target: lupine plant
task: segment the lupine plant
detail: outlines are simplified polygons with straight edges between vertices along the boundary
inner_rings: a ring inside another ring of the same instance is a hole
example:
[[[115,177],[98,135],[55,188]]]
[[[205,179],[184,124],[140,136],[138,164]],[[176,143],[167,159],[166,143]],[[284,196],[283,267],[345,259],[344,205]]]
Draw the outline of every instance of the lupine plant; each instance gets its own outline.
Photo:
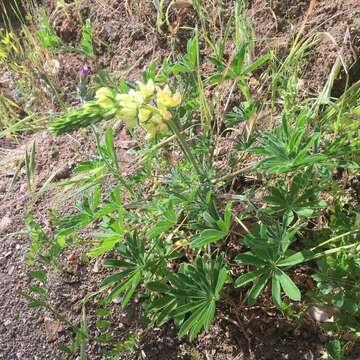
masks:
[[[110,273],[102,280],[98,294],[104,307],[111,308],[116,303],[126,307],[135,299],[141,299],[143,314],[151,326],[160,326],[171,320],[179,328],[179,337],[187,336],[193,342],[201,331],[209,331],[217,315],[218,303],[234,305],[229,293],[242,294],[243,301],[238,308],[244,310],[262,301],[270,292],[274,306],[285,317],[300,303],[303,311],[312,304],[335,307],[333,331],[350,331],[355,339],[359,331],[356,322],[348,319],[359,315],[358,288],[356,280],[359,272],[358,245],[358,205],[353,206],[346,200],[344,187],[333,179],[344,171],[349,179],[356,177],[359,171],[357,126],[348,119],[359,109],[353,110],[360,87],[351,87],[348,102],[341,98],[321,108],[316,99],[304,101],[298,98],[296,71],[292,76],[292,82],[280,81],[287,74],[290,58],[280,65],[271,53],[253,61],[248,40],[235,44],[233,57],[225,58],[224,42],[213,46],[215,54],[205,59],[216,66],[212,73],[202,74],[199,35],[197,29],[183,56],[166,59],[158,72],[154,62],[145,72],[143,80],[133,83],[126,81],[99,87],[92,99],[90,93],[82,97],[82,105],[54,118],[48,126],[52,134],[61,135],[89,127],[93,130],[97,155],[77,167],[73,178],[62,182],[64,187],[82,195],[82,200],[76,204],[76,213],[62,218],[54,224],[54,235],[49,235],[29,216],[26,220],[34,241],[27,258],[32,262],[38,257],[48,263],[66,247],[81,239],[80,232],[90,226],[97,226],[86,241],[88,259],[106,255],[103,265]],[[255,126],[257,113],[263,111],[263,101],[256,100],[251,93],[250,80],[259,69],[277,71],[268,104],[271,110],[273,126],[258,131]],[[125,173],[119,158],[115,142],[119,123],[137,144],[130,150],[137,159]],[[217,93],[224,81],[231,81],[242,99],[232,107],[228,101],[221,116],[215,119],[221,96],[205,96],[205,87]],[[233,132],[234,144],[221,168],[216,162],[219,139],[227,132]],[[296,276],[305,264],[311,264],[312,278],[317,288],[307,292]],[[249,175],[254,184],[251,193],[235,187],[238,176]],[[104,318],[96,325],[106,331],[110,326],[108,310],[100,312]],[[158,2],[158,25],[163,16],[162,2]],[[253,159],[250,165],[242,166],[242,161]],[[239,28],[235,39],[241,40]],[[339,134],[341,126],[348,131]],[[292,54],[302,58],[303,53]]]

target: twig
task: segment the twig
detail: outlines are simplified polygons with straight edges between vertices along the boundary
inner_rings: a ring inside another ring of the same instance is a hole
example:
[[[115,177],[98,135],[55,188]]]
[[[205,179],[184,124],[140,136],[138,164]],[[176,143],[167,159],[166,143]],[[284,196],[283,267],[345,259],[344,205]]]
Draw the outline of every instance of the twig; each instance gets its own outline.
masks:
[[[254,169],[253,168],[253,166],[257,163],[252,163],[252,164],[248,166],[237,170],[233,172],[222,177],[218,178],[212,180],[212,183],[215,183],[227,180],[235,176],[240,174],[249,172]]]

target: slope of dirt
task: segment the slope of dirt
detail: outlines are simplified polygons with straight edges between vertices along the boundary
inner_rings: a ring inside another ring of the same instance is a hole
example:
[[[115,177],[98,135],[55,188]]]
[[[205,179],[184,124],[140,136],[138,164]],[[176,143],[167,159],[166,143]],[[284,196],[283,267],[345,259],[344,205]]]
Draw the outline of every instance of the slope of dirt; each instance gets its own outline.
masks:
[[[360,79],[360,74],[358,70],[358,61],[360,54],[360,0],[314,0],[310,1],[300,0],[296,1],[282,0],[253,0],[251,8],[248,13],[253,22],[257,40],[257,49],[261,52],[275,49],[279,54],[286,53],[301,29],[305,35],[322,34],[322,39],[312,50],[303,69],[304,88],[307,93],[315,94],[321,91],[338,56],[341,56],[341,60],[351,74],[350,82],[354,82]],[[339,96],[344,88],[344,80],[340,79],[334,86],[334,96]]]
[[[15,148],[7,141],[1,143],[4,150],[0,160],[0,215],[0,314],[0,359],[11,360],[56,359],[57,345],[66,339],[66,328],[51,319],[49,315],[41,311],[28,310],[25,302],[18,294],[29,282],[23,260],[30,241],[24,230],[23,214],[30,207],[36,218],[49,228],[48,212],[55,207],[64,214],[72,212],[72,201],[64,202],[53,191],[40,198],[36,204],[31,204],[32,196],[28,192],[24,166],[16,184],[5,197],[17,168],[24,158],[24,152],[35,140],[38,145],[36,174],[33,189],[38,190],[54,172],[58,172],[55,179],[59,180],[71,177],[74,166],[94,154],[94,144],[89,130],[74,135],[55,138],[45,132],[36,135]],[[141,333],[139,350],[136,355],[145,354],[147,359],[238,359],[283,359],[296,360],[321,359],[324,338],[314,324],[306,323],[297,329],[293,329],[287,320],[278,315],[268,303],[256,309],[239,314],[239,319],[233,319],[234,312],[225,307],[210,332],[202,335],[192,344],[177,339],[175,327],[170,324],[161,329],[156,329],[146,332],[143,324],[137,320],[138,304],[134,303],[126,312],[117,307],[112,317],[115,335],[118,341],[126,339],[130,332]],[[88,64],[94,73],[101,69],[107,69],[122,78],[137,80],[150,60],[161,61],[162,57],[170,52],[170,41],[164,36],[159,36],[155,29],[156,14],[150,1],[140,1],[136,13],[121,0],[80,1],[80,10],[69,3],[66,13],[60,11],[50,19],[61,38],[68,43],[77,44],[80,37],[79,15],[84,18],[91,17],[94,23],[97,61],[90,62],[80,55],[72,54],[53,55],[60,62],[59,79],[63,93],[70,104],[77,102],[75,92],[79,79],[79,67]],[[360,13],[360,2],[356,0],[316,1],[316,6],[309,16],[305,31],[321,31],[329,33],[337,42],[337,47],[325,39],[315,49],[310,62],[304,70],[305,86],[310,92],[319,90],[325,82],[343,41],[346,30],[350,29],[350,40],[343,47],[345,61],[350,67],[358,53],[359,38],[356,18]],[[308,8],[308,1],[278,1],[254,0],[249,15],[254,23],[259,42],[258,53],[273,47],[286,50],[293,36],[300,27]],[[52,303],[76,322],[79,318],[80,310],[78,302],[86,293],[97,290],[99,282],[104,276],[95,262],[72,261],[80,258],[81,250],[76,248],[62,257],[62,269],[70,269],[52,273],[49,284]],[[99,348],[94,346],[89,349],[89,359],[104,359]],[[56,7],[56,0],[45,0],[49,15]],[[118,138],[119,153],[126,151],[125,140]],[[94,327],[94,308],[87,309],[91,326]],[[123,359],[132,359],[136,356],[124,355]]]

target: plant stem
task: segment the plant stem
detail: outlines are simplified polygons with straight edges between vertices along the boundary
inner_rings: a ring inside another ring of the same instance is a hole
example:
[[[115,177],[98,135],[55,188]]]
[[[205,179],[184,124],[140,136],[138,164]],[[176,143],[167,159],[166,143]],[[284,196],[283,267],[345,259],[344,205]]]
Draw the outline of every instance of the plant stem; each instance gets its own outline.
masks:
[[[173,119],[172,119],[168,121],[168,125],[176,137],[179,144],[185,156],[188,160],[193,166],[201,181],[206,179],[206,177],[198,162],[192,153],[190,148],[188,144],[186,142],[182,134],[182,133],[177,124]]]
[[[94,125],[92,125],[93,132],[95,137],[97,149],[100,155],[106,166],[114,176],[117,180],[118,179],[121,184],[128,191],[129,195],[133,198],[135,197],[135,194],[132,189],[126,181],[124,177],[122,175],[118,164],[116,160],[114,161],[115,163],[116,170],[115,170],[113,165],[103,156],[103,152],[100,144],[100,140],[98,131]],[[112,150],[115,151],[114,147]]]

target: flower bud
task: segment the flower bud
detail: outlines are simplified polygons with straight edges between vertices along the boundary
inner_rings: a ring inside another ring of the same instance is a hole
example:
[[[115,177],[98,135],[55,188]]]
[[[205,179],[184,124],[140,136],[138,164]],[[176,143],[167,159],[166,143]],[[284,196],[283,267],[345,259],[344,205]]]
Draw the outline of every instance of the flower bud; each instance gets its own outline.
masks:
[[[149,79],[147,83],[145,84],[144,84],[139,81],[137,82],[139,89],[139,93],[143,98],[147,99],[153,96],[155,89],[155,85],[152,79]]]

